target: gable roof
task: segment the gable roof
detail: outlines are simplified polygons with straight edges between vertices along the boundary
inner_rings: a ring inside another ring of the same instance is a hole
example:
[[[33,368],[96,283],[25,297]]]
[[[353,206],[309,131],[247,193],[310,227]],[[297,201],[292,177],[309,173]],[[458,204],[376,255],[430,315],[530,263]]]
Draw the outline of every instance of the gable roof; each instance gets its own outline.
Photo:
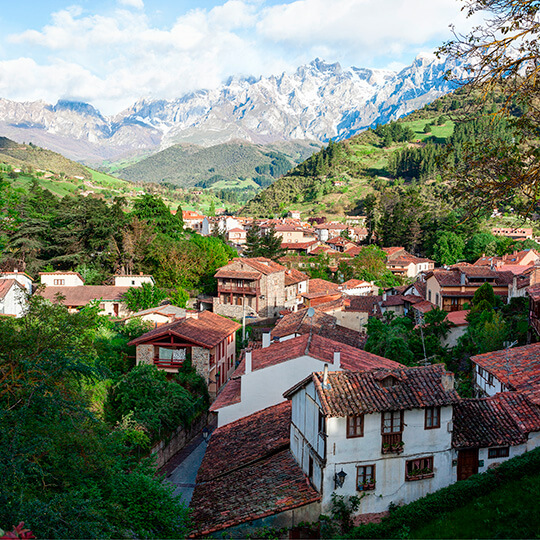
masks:
[[[209,408],[210,413],[225,407],[242,402],[241,401],[241,377],[237,377],[235,378],[230,378],[223,386],[220,390],[216,398]]]
[[[338,325],[336,317],[329,315],[316,308],[313,317],[308,317],[308,309],[301,310],[288,314],[278,321],[271,333],[272,338],[281,338],[293,334],[307,334],[312,333],[358,348],[363,348],[365,344],[366,339],[365,335],[348,328]]]
[[[532,431],[540,431],[540,407],[532,403],[522,394],[515,392],[502,392],[488,398],[463,400],[454,407],[454,429],[452,437],[452,443],[454,447],[484,447],[516,445],[526,442],[528,433]]]
[[[339,291],[339,285],[320,278],[310,279],[308,286],[308,291],[310,294],[315,293],[326,293],[332,291]]]
[[[208,311],[198,312],[198,318],[185,318],[161,326],[146,333],[135,339],[130,341],[128,345],[137,345],[154,341],[162,337],[169,335],[190,341],[209,349],[214,347],[230,335],[240,328],[239,324],[231,320]]]
[[[57,300],[57,295],[64,297],[60,304],[67,306],[81,307],[94,300],[123,302],[123,296],[130,287],[110,286],[92,286],[88,285],[70,286],[51,286],[49,285],[39,289],[35,293],[53,302]]]
[[[190,505],[196,530],[191,533],[203,536],[237,525],[300,507],[320,500],[320,496],[311,485],[289,451],[290,404],[286,402],[260,411],[215,430],[209,441],[205,455],[197,476],[197,482]]]
[[[506,386],[514,390],[518,390],[528,395],[534,403],[540,404],[540,343],[536,343],[528,345],[481,354],[471,357],[471,361],[475,363],[493,375]]]
[[[294,268],[285,270],[285,286],[288,286],[300,283],[305,281],[309,281],[309,277],[304,273]]]
[[[345,290],[353,289],[358,287],[362,287],[371,286],[371,283],[368,282],[364,280],[355,279],[351,279],[341,284],[341,286],[342,290],[347,291]]]
[[[252,370],[255,371],[277,365],[306,355],[326,363],[333,364],[334,352],[340,351],[340,364],[343,369],[354,370],[379,368],[395,368],[401,365],[396,362],[351,346],[314,334],[306,334],[282,342],[270,344],[270,346],[252,351]],[[237,376],[245,374],[245,357],[232,375]]]
[[[403,410],[436,406],[452,405],[460,399],[453,387],[453,374],[446,371],[444,365],[438,364],[424,367],[409,368],[402,366],[398,369],[372,369],[368,371],[345,371],[328,373],[328,385],[323,385],[323,372],[313,373],[305,382],[312,380],[320,399],[323,414],[328,417],[341,417],[375,412]],[[391,375],[397,381],[393,386],[383,387],[379,382]],[[284,394],[288,398],[297,390],[298,385]]]
[[[26,292],[26,290],[17,280],[13,279],[0,279],[0,299],[4,299],[12,287],[19,287],[21,290]]]

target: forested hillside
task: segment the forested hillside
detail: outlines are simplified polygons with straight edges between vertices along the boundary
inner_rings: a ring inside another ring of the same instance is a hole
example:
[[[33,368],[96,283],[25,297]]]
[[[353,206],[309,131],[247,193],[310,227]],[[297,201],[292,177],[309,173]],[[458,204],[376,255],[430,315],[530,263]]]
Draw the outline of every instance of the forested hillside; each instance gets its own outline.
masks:
[[[145,159],[121,168],[113,167],[109,170],[125,180],[149,182],[167,182],[181,187],[222,188],[256,188],[267,187],[277,178],[283,175],[318,149],[320,145],[308,142],[288,143],[279,143],[267,145],[257,145],[244,141],[233,141],[205,148],[192,144],[180,144],[172,146]]]

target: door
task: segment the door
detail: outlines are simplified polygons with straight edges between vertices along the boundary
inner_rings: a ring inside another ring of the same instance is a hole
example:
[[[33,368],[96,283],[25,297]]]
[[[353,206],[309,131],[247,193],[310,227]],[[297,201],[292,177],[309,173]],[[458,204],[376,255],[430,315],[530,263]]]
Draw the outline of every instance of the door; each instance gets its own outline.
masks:
[[[477,473],[478,471],[478,449],[467,449],[465,450],[459,450],[458,455],[457,476],[457,480],[464,480]]]

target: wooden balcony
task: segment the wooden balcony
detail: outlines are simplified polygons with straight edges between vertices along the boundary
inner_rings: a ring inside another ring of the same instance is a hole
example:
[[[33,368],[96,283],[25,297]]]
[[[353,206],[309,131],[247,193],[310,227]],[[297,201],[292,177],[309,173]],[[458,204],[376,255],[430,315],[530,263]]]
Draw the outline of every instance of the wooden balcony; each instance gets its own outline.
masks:
[[[381,450],[383,454],[388,454],[392,453],[397,454],[402,454],[403,450],[402,432],[397,433],[390,433],[382,434],[382,448]]]
[[[253,295],[260,296],[260,288],[255,286],[241,286],[229,284],[219,284],[218,287],[218,293],[229,294]]]
[[[158,368],[167,369],[178,369],[182,366],[183,362],[183,360],[164,359],[160,358],[154,358],[153,361],[154,365]]]

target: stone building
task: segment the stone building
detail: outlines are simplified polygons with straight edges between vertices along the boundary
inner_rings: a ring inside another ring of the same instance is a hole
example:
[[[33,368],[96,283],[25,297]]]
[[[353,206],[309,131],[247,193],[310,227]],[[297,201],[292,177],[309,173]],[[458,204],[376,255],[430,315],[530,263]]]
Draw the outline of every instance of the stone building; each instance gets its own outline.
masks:
[[[287,294],[286,286],[293,286],[308,279],[307,278],[294,282],[296,278],[290,275],[286,275],[287,269],[283,266],[269,259],[262,257],[255,258],[235,258],[225,266],[219,269],[215,276],[218,282],[218,296],[214,298],[213,305],[214,312],[223,315],[238,318],[243,316],[276,317],[284,309],[295,309],[297,305],[297,297],[291,293]]]
[[[168,324],[164,324],[131,341],[129,345],[136,345],[136,364],[152,364],[165,371],[175,374],[186,360],[190,360],[197,371],[207,382],[210,394],[213,398],[226,381],[235,368],[236,349],[235,332],[241,327],[237,323],[208,311],[200,312],[191,312],[187,311],[186,317]]]

